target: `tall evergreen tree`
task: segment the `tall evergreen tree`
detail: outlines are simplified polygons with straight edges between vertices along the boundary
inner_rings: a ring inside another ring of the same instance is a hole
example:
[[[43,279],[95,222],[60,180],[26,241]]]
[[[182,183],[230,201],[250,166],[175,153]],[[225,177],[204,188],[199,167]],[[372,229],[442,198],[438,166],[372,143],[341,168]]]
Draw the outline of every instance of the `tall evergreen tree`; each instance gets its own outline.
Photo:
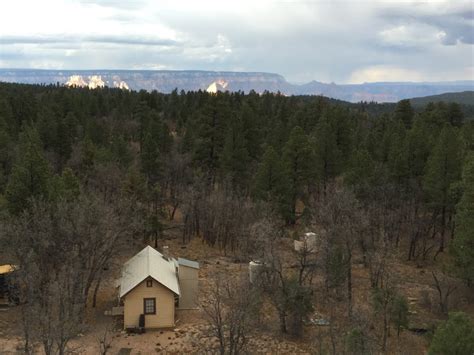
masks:
[[[474,323],[467,314],[460,312],[449,313],[449,319],[437,328],[430,345],[428,353],[430,355],[444,355],[448,354],[459,355],[466,355],[474,353]]]
[[[355,188],[358,194],[364,192],[373,187],[373,183],[375,171],[375,163],[367,149],[365,147],[361,147],[355,151],[352,156],[349,163],[349,167],[346,172],[344,181],[349,185]]]
[[[74,113],[69,112],[65,118],[59,119],[57,123],[57,127],[55,143],[55,150],[59,157],[59,169],[61,170],[63,166],[70,157],[72,150],[72,144],[75,137],[74,131],[76,126],[76,119]]]
[[[459,104],[454,102],[451,102],[447,107],[447,115],[449,123],[453,126],[460,127],[462,126],[464,119],[464,115]]]
[[[439,252],[443,252],[445,244],[444,241],[447,221],[449,216],[454,210],[449,194],[451,185],[460,179],[462,163],[461,156],[461,148],[456,129],[449,126],[445,126],[439,136],[436,144],[427,162],[426,171],[423,182],[423,187],[435,216],[440,216],[440,232],[441,236]]]
[[[7,125],[4,116],[0,115],[0,191],[2,191],[5,186],[7,175],[9,172],[11,161],[10,151],[11,145],[11,139]]]
[[[338,147],[336,137],[334,130],[329,123],[326,117],[322,116],[316,127],[313,143],[314,146],[315,156],[316,173],[322,182],[324,191],[326,190],[326,186],[330,179],[336,176],[340,171],[340,161],[341,153]]]
[[[315,175],[314,160],[314,153],[309,142],[308,138],[300,126],[295,126],[291,132],[288,140],[283,149],[283,167],[287,177],[289,193],[291,197],[291,204],[289,208],[288,222],[292,224],[296,222],[296,205],[299,200],[304,201],[308,193],[307,190],[312,179]]]
[[[0,95],[0,121],[2,121],[6,128],[9,135],[12,136],[16,136],[18,132],[17,129],[18,129],[17,124],[19,124],[15,121],[11,105],[10,103],[4,95]]]
[[[243,123],[238,117],[234,117],[229,128],[228,129],[224,143],[222,154],[220,160],[223,173],[231,178],[232,185],[243,188],[247,182],[248,170],[250,162],[250,159],[247,147],[247,142],[244,136]]]
[[[407,138],[408,160],[410,175],[410,177],[416,179],[420,183],[425,170],[426,164],[430,153],[431,137],[425,124],[421,118],[417,118],[414,122],[412,129],[408,133]]]
[[[9,211],[14,214],[19,214],[28,207],[28,200],[32,197],[40,197],[47,198],[49,193],[50,181],[51,174],[49,165],[43,154],[42,145],[37,130],[31,127],[26,127],[20,136],[18,156],[15,161],[8,183],[5,194]]]
[[[146,130],[149,126],[150,116],[150,109],[145,101],[140,101],[137,105],[134,110],[133,116],[137,121],[139,125],[138,140],[140,144],[140,148],[141,150],[143,145],[146,137]]]
[[[286,194],[284,192],[287,185],[287,177],[284,171],[283,165],[280,158],[272,146],[267,146],[262,158],[255,176],[254,187],[253,191],[255,196],[260,199],[267,201],[278,203],[284,199]]]
[[[391,134],[389,146],[388,153],[387,161],[389,170],[391,177],[397,184],[402,185],[406,185],[407,181],[409,177],[409,161],[408,140],[406,136],[406,132],[403,126],[397,129]]]
[[[160,153],[157,141],[156,141],[149,132],[145,137],[141,152],[141,164],[143,173],[147,176],[148,180],[153,183],[156,183],[161,173],[161,164]]]
[[[219,158],[221,155],[224,143],[225,133],[225,124],[230,116],[229,107],[222,102],[218,101],[215,107],[208,105],[203,108],[203,112],[197,116],[197,136],[195,142],[194,161],[198,162],[199,166],[203,169],[208,176],[211,185],[215,182],[216,174],[219,167]],[[218,96],[214,100],[221,100]]]
[[[454,257],[455,265],[459,275],[470,284],[473,285],[474,281],[474,155],[472,152],[465,164],[463,171],[463,178],[462,182],[463,190],[463,194],[461,200],[457,206],[456,211],[456,218],[455,235],[450,250]]]
[[[166,123],[162,121],[162,120],[156,112],[152,115],[152,119],[149,125],[147,131],[156,141],[158,145],[159,150],[164,154],[170,152],[173,144],[173,139],[171,135],[168,127]]]
[[[405,99],[398,102],[395,112],[395,118],[400,121],[404,123],[407,129],[411,128],[413,119],[414,117],[414,111],[409,100]]]

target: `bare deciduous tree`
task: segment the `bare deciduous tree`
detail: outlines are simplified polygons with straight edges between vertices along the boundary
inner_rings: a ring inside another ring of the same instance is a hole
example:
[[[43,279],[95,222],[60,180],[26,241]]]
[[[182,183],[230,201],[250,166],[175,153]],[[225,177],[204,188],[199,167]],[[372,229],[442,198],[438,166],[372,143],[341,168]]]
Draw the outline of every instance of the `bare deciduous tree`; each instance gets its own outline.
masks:
[[[250,232],[250,228],[253,223],[258,220],[260,213],[256,205],[248,198],[234,195],[229,191],[224,188],[211,191],[207,196],[193,189],[187,195],[191,197],[184,209],[184,224],[185,236],[196,235],[200,235],[206,243],[212,246],[216,246],[226,253],[230,251],[235,253],[240,250],[243,244],[247,243]]]
[[[449,298],[452,294],[457,288],[457,287],[450,278],[443,274],[442,276],[438,275],[433,271],[432,273],[434,284],[439,296],[439,301],[440,311],[445,314],[448,314],[449,306]]]
[[[97,340],[99,348],[100,355],[106,355],[108,354],[113,341],[113,337],[112,333],[111,333],[113,329],[108,327],[105,327],[102,332],[97,338]]]
[[[33,341],[40,340],[46,354],[58,353],[65,354],[68,341],[82,329],[84,313],[91,287],[96,282],[100,282],[100,276],[119,247],[124,235],[133,229],[133,222],[126,220],[128,214],[120,208],[118,203],[113,207],[96,199],[82,196],[76,201],[45,202],[31,201],[31,208],[23,213],[20,217],[7,221],[3,226],[2,239],[8,242],[9,253],[14,256],[20,267],[15,277],[17,296],[20,302],[24,321],[25,349],[28,352]]]
[[[203,307],[208,319],[210,326],[212,335],[218,339],[219,343],[219,353],[223,355],[226,354],[235,355],[246,352],[246,347],[248,344],[249,336],[253,331],[258,318],[260,299],[259,293],[257,289],[252,287],[247,280],[241,280],[234,282],[230,279],[224,279],[222,274],[214,278],[209,297]]]
[[[313,276],[317,267],[315,251],[304,248],[298,252],[288,249],[286,245],[281,243],[281,234],[274,219],[268,218],[261,220],[253,226],[252,233],[258,241],[254,257],[262,261],[262,270],[260,274],[259,284],[262,288],[278,314],[281,333],[290,333],[295,336],[302,336],[303,320],[313,310],[312,303],[312,284]]]

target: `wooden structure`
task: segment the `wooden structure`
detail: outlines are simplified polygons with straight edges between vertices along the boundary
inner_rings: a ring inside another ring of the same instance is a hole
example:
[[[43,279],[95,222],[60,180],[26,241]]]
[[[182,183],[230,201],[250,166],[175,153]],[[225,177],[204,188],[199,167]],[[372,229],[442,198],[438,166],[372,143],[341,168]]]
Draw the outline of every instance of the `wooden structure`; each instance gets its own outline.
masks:
[[[198,277],[199,263],[181,258],[177,259],[166,257],[149,245],[124,264],[120,284],[120,298],[123,303],[124,329],[142,328],[146,329],[175,327],[175,309],[192,309],[197,307],[198,283]]]

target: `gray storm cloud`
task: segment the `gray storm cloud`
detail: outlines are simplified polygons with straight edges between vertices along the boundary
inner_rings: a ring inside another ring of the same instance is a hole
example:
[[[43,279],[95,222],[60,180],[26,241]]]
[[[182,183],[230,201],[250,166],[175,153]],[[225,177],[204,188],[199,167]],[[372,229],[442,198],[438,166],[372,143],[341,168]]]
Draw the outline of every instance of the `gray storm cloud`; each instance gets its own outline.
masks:
[[[95,23],[89,26],[73,26],[65,33],[62,27],[25,31],[18,20],[18,29],[0,25],[0,67],[59,67],[65,69],[92,69],[97,68],[124,69],[189,69],[259,71],[276,72],[295,82],[305,82],[313,79],[323,81],[348,82],[359,81],[366,77],[372,80],[444,80],[473,79],[473,47],[474,39],[472,3],[464,1],[435,1],[431,2],[409,1],[395,2],[381,1],[297,1],[229,2],[205,1],[201,3],[180,1],[146,1],[128,2],[112,0],[80,0],[66,3],[82,14],[81,21]],[[60,12],[58,16],[72,16]],[[9,16],[22,16],[19,12]]]

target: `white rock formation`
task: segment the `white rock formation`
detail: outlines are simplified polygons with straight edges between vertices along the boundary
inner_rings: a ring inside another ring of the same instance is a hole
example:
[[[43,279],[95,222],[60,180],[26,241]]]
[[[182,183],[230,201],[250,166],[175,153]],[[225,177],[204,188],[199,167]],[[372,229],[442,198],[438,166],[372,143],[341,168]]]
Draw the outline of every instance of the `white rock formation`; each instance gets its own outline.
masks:
[[[210,84],[206,90],[209,93],[216,93],[219,91],[225,91],[229,83],[222,79],[220,79]]]
[[[105,84],[100,75],[93,75],[89,77],[89,81],[88,86],[90,89],[95,89],[99,87],[104,87],[105,85]]]
[[[68,86],[84,87],[88,85],[86,81],[84,80],[82,76],[78,75],[71,75],[65,85]]]
[[[100,75],[93,75],[86,78],[86,79],[80,75],[71,75],[65,84],[66,86],[75,87],[87,87],[91,89],[101,88],[105,86],[106,84],[110,86],[110,81],[105,82]],[[121,80],[118,76],[113,76],[113,87],[119,88],[125,90],[131,90],[126,82]]]
[[[119,88],[123,90],[127,90],[129,91],[130,89],[126,82],[124,81],[115,81],[113,82],[114,86],[114,87]]]

